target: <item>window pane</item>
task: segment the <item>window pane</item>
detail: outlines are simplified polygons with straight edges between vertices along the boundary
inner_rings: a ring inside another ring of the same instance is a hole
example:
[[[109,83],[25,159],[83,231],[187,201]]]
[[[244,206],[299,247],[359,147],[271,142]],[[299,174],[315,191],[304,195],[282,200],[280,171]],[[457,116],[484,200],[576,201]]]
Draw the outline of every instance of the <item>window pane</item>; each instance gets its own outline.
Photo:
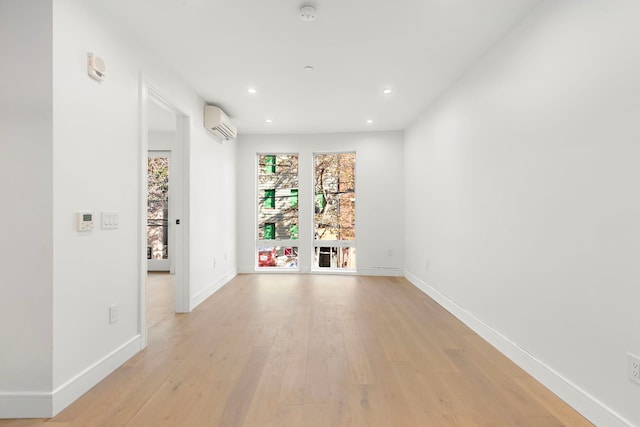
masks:
[[[261,241],[268,240],[298,240],[298,155],[267,154],[269,155],[258,155],[258,174],[257,178],[258,198],[258,218],[257,247],[261,249]],[[269,246],[268,251],[275,250],[274,254],[268,255],[259,250],[257,267],[297,267],[297,248],[288,248],[277,246]],[[276,259],[275,264],[271,259]]]
[[[348,269],[355,270],[356,266],[355,247],[355,202],[356,198],[355,185],[355,153],[330,153],[328,154],[316,154],[314,158],[315,173],[314,190],[315,209],[314,216],[315,250],[314,269]]]
[[[315,256],[314,267],[321,269],[356,269],[356,255],[355,257],[356,249],[353,247],[315,247]]]
[[[169,201],[168,197],[169,183],[169,157],[149,157],[148,164],[147,231],[147,259],[168,259],[168,215]]]
[[[258,267],[298,268],[298,247],[290,247],[272,246],[268,247],[262,246],[258,248]]]
[[[315,159],[315,240],[355,240],[355,153],[335,153],[333,154],[316,154]]]
[[[314,267],[320,269],[356,269],[356,251],[355,247],[356,231],[356,200],[355,153],[331,153],[329,154],[316,154],[314,158],[315,173],[314,194],[315,205],[314,222],[315,244],[315,254]]]

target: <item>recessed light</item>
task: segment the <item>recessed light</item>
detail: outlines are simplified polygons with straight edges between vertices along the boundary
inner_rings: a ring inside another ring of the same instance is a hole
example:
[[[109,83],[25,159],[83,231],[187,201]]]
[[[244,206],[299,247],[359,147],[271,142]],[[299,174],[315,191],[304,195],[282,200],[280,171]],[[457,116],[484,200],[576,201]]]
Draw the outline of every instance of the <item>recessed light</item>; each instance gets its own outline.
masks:
[[[257,93],[257,90],[255,88],[251,87],[247,89],[248,93],[253,94]]]
[[[270,119],[266,119],[265,122],[266,123],[268,124],[274,122]]]
[[[373,122],[373,120],[371,119],[367,119],[366,123],[368,124],[372,124]]]
[[[306,72],[310,72],[314,71],[314,67],[310,65],[308,65],[304,67],[304,71]]]
[[[392,89],[390,88],[386,88],[384,89],[383,90],[383,94],[390,94],[392,93]]]

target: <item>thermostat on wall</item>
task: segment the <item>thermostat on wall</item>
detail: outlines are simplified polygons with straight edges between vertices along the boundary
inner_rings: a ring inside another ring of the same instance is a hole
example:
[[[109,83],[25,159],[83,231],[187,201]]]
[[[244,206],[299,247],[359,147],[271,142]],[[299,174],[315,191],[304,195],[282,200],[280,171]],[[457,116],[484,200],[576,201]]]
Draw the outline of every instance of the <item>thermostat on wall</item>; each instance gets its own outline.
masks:
[[[93,228],[93,212],[77,212],[76,215],[77,231],[91,231]]]

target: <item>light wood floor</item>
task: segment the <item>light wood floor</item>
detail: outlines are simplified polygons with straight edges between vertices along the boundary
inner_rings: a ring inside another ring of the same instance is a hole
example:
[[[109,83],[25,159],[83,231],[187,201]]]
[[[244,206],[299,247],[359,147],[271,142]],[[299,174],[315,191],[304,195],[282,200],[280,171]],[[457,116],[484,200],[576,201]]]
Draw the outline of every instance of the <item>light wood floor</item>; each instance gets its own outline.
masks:
[[[157,296],[155,307],[149,307],[149,346],[53,419],[0,421],[1,426],[35,427],[96,426],[229,426],[236,427],[373,426],[406,427],[471,426],[530,426],[535,427],[592,425],[404,279],[376,277],[288,275],[240,275],[188,315],[176,315],[160,308],[163,297]]]

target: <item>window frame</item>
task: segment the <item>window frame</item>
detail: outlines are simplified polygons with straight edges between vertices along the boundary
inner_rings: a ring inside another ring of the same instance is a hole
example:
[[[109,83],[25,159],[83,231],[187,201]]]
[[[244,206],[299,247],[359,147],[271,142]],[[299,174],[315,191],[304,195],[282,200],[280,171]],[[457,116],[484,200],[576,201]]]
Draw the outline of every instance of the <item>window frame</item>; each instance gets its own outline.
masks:
[[[295,273],[300,271],[300,242],[299,238],[300,214],[299,203],[295,207],[297,214],[296,224],[298,228],[298,232],[297,239],[278,239],[278,225],[275,223],[274,239],[260,239],[260,205],[259,201],[262,196],[266,202],[266,191],[262,192],[260,188],[260,157],[264,155],[266,163],[268,157],[274,158],[273,164],[266,164],[265,165],[264,175],[278,175],[277,160],[278,156],[293,156],[297,157],[297,162],[296,187],[290,188],[299,190],[300,182],[300,153],[290,152],[269,152],[256,152],[255,159],[256,163],[254,169],[255,176],[254,180],[255,190],[255,219],[254,223],[255,241],[254,268],[256,272],[274,272],[278,273],[289,272]],[[280,250],[283,252],[290,248],[297,256],[297,266],[293,267],[279,266],[260,266],[260,254],[266,248],[272,248],[276,252]],[[264,208],[270,210],[277,210],[279,205],[278,200],[279,195],[284,189],[272,188],[274,195],[274,207]],[[293,209],[288,200],[285,208]]]
[[[311,184],[311,192],[310,197],[312,201],[312,208],[310,213],[311,219],[311,228],[310,232],[311,238],[310,269],[312,273],[323,273],[354,274],[358,272],[357,253],[357,238],[358,234],[357,229],[357,211],[358,176],[357,167],[357,154],[356,150],[346,150],[344,151],[315,151],[312,153]],[[323,208],[328,202],[322,194],[316,195],[315,190],[316,157],[319,155],[333,155],[347,154],[353,154],[354,156],[354,222],[354,228],[355,238],[352,240],[318,240],[315,236],[316,225],[315,208],[318,196],[322,196],[323,202]],[[320,253],[321,249],[326,247],[339,249],[348,248],[353,248],[353,252],[355,257],[355,268],[325,267],[318,266],[320,259],[316,256],[316,252]]]

